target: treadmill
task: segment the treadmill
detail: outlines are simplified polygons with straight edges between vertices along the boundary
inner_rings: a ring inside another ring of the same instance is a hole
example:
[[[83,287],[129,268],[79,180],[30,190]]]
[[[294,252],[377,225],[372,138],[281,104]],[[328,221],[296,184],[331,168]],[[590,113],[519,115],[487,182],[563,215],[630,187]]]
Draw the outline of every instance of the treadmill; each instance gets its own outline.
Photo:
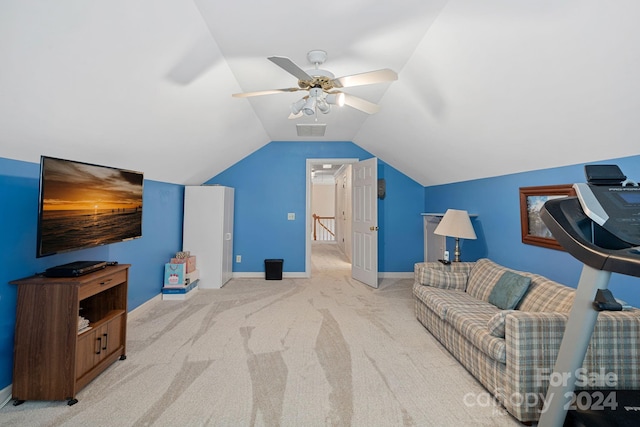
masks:
[[[640,187],[626,178],[617,165],[586,165],[585,172],[588,182],[573,185],[578,196],[548,200],[540,211],[540,216],[555,238],[566,251],[584,264],[553,372],[567,376],[568,380],[557,385],[549,385],[545,401],[545,407],[538,422],[540,427],[559,427],[565,425],[608,426],[640,425],[637,418],[628,423],[616,418],[628,416],[621,412],[626,409],[619,404],[617,414],[607,414],[611,419],[603,421],[603,414],[577,414],[573,410],[567,417],[567,408],[570,404],[575,388],[577,370],[581,368],[596,322],[599,311],[609,310],[613,311],[622,310],[622,306],[617,302],[607,287],[612,272],[640,277]],[[636,399],[637,392],[633,392],[634,407],[640,406],[640,398]],[[638,417],[640,412],[627,414],[631,417]],[[578,415],[584,418],[581,422]]]

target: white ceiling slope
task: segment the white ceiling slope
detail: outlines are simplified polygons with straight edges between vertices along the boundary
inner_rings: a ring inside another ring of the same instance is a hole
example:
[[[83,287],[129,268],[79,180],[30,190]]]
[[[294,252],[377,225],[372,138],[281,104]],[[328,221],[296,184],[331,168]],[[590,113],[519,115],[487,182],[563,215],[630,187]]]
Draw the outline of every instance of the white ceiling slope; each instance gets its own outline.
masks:
[[[577,163],[640,154],[640,28],[635,24],[640,16],[640,2],[629,0],[607,2],[600,0],[397,0],[393,1],[329,0],[303,6],[293,0],[258,1],[178,0],[152,1],[4,0],[0,10],[0,157],[37,162],[41,154],[140,170],[150,179],[185,184],[200,184],[271,141],[321,140],[354,142],[426,186]],[[244,99],[232,98],[231,93],[297,86],[296,79],[266,59],[269,55],[286,56],[307,70],[306,52],[315,48],[328,51],[328,61],[321,67],[341,76],[388,67],[399,73],[399,81],[344,90],[381,105],[381,112],[371,116],[344,106],[316,119],[328,125],[324,138],[297,137],[295,123],[316,123],[314,116],[289,121],[289,105],[303,95],[302,91]]]

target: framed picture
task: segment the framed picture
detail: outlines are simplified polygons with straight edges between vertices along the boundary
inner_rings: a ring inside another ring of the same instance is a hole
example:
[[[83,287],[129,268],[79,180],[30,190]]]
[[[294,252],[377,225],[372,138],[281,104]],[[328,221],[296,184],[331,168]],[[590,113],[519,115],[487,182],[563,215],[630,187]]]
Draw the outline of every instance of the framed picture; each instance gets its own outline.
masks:
[[[540,217],[539,211],[546,201],[552,199],[571,196],[576,196],[575,191],[571,184],[529,187],[523,187],[519,188],[522,243],[535,245],[558,250],[564,250],[553,236]]]

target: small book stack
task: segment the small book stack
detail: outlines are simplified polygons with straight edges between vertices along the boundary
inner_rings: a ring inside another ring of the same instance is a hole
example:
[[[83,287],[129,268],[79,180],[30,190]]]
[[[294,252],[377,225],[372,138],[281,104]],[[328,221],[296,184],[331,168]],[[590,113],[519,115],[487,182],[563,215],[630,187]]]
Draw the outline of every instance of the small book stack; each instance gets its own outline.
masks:
[[[199,273],[196,267],[196,257],[187,252],[178,252],[175,257],[171,259],[171,262],[165,264],[164,283],[162,290],[162,300],[183,300],[191,296],[197,288],[197,283],[199,279]]]
[[[78,316],[78,334],[79,334],[87,330],[91,329],[90,325],[90,321],[82,316]]]

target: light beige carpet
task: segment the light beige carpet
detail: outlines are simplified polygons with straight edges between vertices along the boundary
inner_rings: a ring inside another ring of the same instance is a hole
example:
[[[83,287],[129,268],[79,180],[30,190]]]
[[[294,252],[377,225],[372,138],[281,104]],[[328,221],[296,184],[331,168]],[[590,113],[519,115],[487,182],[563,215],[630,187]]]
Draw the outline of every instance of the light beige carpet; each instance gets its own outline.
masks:
[[[132,314],[129,319],[127,360],[117,362],[79,393],[77,405],[67,407],[66,402],[44,402],[28,401],[17,407],[8,404],[0,410],[0,425],[5,426],[470,426],[510,426],[519,424],[491,399],[486,391],[415,319],[411,291],[412,279],[382,280],[377,290],[351,279],[346,259],[334,244],[314,244],[312,278],[276,281],[257,279],[233,279],[221,290],[202,290],[186,301],[152,301]]]

